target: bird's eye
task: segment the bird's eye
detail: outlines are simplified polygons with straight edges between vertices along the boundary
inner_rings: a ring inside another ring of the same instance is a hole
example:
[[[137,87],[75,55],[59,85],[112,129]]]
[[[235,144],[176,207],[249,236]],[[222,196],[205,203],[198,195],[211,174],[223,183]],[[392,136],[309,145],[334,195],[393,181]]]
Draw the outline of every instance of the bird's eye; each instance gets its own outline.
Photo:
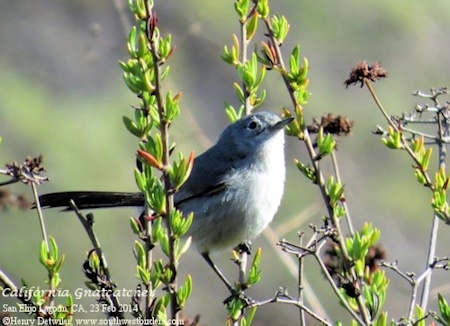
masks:
[[[251,121],[248,125],[247,128],[251,130],[254,130],[258,128],[259,124],[255,121]]]

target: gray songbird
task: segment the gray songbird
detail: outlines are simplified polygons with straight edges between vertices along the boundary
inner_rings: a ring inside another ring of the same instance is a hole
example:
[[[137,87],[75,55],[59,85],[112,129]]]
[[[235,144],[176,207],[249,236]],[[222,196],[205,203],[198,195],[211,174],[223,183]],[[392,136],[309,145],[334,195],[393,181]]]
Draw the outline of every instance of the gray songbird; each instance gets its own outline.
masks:
[[[194,216],[192,225],[188,232],[201,254],[231,291],[232,287],[211,260],[209,254],[214,251],[219,251],[252,240],[260,234],[272,220],[279,207],[283,192],[285,179],[284,128],[293,118],[281,120],[277,115],[267,112],[260,112],[245,117],[228,126],[223,132],[216,144],[195,159],[190,177],[175,195],[175,206],[185,214],[193,212]],[[69,203],[72,199],[80,209],[126,206],[144,206],[145,200],[142,193],[105,192],[80,191],[54,193],[42,195],[39,199],[42,207],[63,207],[70,209]]]

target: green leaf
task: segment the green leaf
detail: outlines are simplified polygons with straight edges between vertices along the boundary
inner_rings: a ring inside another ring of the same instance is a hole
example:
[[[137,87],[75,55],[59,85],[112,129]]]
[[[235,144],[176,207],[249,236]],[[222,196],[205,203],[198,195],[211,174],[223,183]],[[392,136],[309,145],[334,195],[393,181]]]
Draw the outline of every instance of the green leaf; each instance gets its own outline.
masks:
[[[146,189],[144,193],[147,205],[157,214],[162,215],[166,214],[166,199],[164,186],[160,180],[156,178],[152,178],[152,183],[148,189]]]
[[[179,258],[188,250],[190,246],[192,241],[192,237],[188,237],[184,242],[182,246],[178,249],[176,256],[177,259],[181,259]]]
[[[221,53],[221,58],[227,63],[231,65],[236,66],[239,64],[239,55],[240,55],[239,51],[240,47],[239,40],[235,34],[233,34],[233,38],[234,44],[231,48],[231,50],[229,50],[227,46],[224,46],[224,49],[222,55]]]
[[[135,0],[136,2],[136,11],[134,12],[139,19],[143,19],[147,16],[146,12],[145,1],[147,0]]]
[[[415,174],[417,181],[421,184],[425,185],[427,182],[426,176],[424,174],[420,168],[415,168]]]
[[[134,234],[141,238],[142,238],[142,234],[143,235],[140,229],[139,225],[137,221],[134,217],[130,217],[130,225],[132,230]]]
[[[233,85],[234,91],[235,89],[235,94],[240,103],[244,104],[245,103],[245,99],[244,92],[239,84],[235,82]]]
[[[338,218],[340,218],[346,214],[346,211],[344,207],[340,205],[337,205],[333,207],[333,211],[334,215]]]
[[[150,283],[150,275],[149,271],[141,266],[138,265],[137,268],[137,275],[140,280],[141,280],[144,285],[149,285]]]
[[[169,243],[169,239],[167,233],[165,232],[161,232],[159,240],[161,248],[164,254],[168,257],[170,257]]]
[[[147,44],[148,44],[148,40],[144,33],[139,33],[139,35],[137,45],[137,49],[136,56],[139,58],[143,58],[146,54],[147,56],[149,52]]]
[[[140,93],[141,91],[140,85],[139,83],[134,76],[129,73],[124,73],[123,76],[125,83],[130,90],[134,93]]]
[[[441,315],[441,319],[443,320],[445,325],[446,325],[450,324],[450,307],[448,303],[444,297],[439,293],[438,294],[438,299],[439,311]]]
[[[164,233],[162,226],[162,217],[160,216],[153,220],[152,227],[152,241],[159,242],[161,237],[162,233]]]
[[[192,279],[190,275],[188,274],[184,283],[183,286],[180,287],[177,292],[177,298],[178,304],[180,307],[180,309],[183,309],[187,300],[191,294],[192,290]]]
[[[159,55],[162,61],[167,60],[172,51],[172,39],[170,34],[165,37],[160,39],[159,48]]]
[[[418,305],[416,305],[416,315],[415,317],[416,321],[414,324],[414,325],[421,326],[426,326],[425,317],[425,313],[423,309]]]
[[[128,131],[129,131],[134,135],[139,138],[140,138],[145,135],[143,135],[141,130],[140,130],[135,122],[129,118],[125,116],[123,116],[122,119],[124,124]]]
[[[261,277],[261,271],[259,267],[261,258],[262,251],[259,247],[255,254],[249,273],[247,280],[247,285],[252,285],[260,281]]]
[[[183,218],[182,215],[181,211],[174,209],[170,211],[168,216],[171,229],[174,235],[178,238],[181,236],[180,231]]]
[[[235,298],[229,303],[227,307],[228,313],[231,319],[234,320],[238,320],[241,315],[242,309],[244,308],[245,304],[244,300],[243,300],[239,298]]]
[[[255,99],[252,99],[252,104],[254,108],[255,108],[259,106],[263,103],[265,99],[267,94],[266,90],[262,90],[259,99],[255,94]]]
[[[273,33],[279,44],[282,44],[287,35],[289,31],[290,26],[287,20],[284,16],[279,15],[275,15],[271,20]]]
[[[40,261],[42,265],[47,266],[48,252],[48,248],[46,243],[44,240],[41,242],[39,256],[39,261]]]
[[[180,226],[180,234],[182,235],[186,234],[192,224],[194,216],[193,211],[186,216],[183,216]]]
[[[50,256],[52,259],[52,260],[56,262],[57,261],[59,256],[59,252],[55,239],[53,237],[49,237],[50,247]]]
[[[295,108],[296,115],[295,119],[288,124],[286,128],[286,134],[290,136],[297,137],[297,138],[302,140],[304,137],[304,122],[302,109],[298,106]],[[286,108],[282,107],[283,117],[287,118],[288,117],[293,117],[292,113]]]
[[[146,269],[147,267],[147,256],[145,250],[143,246],[139,241],[135,241],[135,253],[137,260],[138,266],[142,268],[142,269]]]
[[[65,255],[63,255],[65,254],[61,255],[61,258],[57,260],[53,270],[54,270],[55,273],[59,271],[61,268],[65,260]]]
[[[130,31],[128,35],[127,50],[128,48],[129,55],[133,58],[137,58],[136,51],[137,53],[136,43],[136,39],[137,31],[136,26],[133,26]]]
[[[257,306],[254,306],[248,310],[247,315],[247,316],[242,318],[241,320],[242,326],[249,326],[252,324],[253,320],[254,317],[257,309]]]
[[[255,34],[257,29],[258,23],[259,18],[257,13],[254,13],[250,18],[247,23],[246,28],[246,40],[249,41],[252,39]]]
[[[244,114],[244,106],[241,106],[239,110],[240,111],[236,111],[227,101],[225,104],[225,112],[227,116],[231,123],[233,123],[238,120],[242,118]]]
[[[300,58],[300,48],[298,44],[297,46],[295,46],[290,56],[289,63],[290,72],[291,76],[295,76],[299,73],[300,69],[300,64],[299,66]]]
[[[390,126],[388,128],[388,133],[387,138],[382,138],[382,142],[388,147],[392,149],[403,149],[402,139],[402,135],[400,130],[396,130]]]
[[[161,80],[164,80],[168,75],[170,71],[170,66],[166,66],[161,72],[160,76]]]
[[[178,190],[188,179],[192,170],[194,159],[193,151],[188,159],[185,159],[181,153],[179,153],[179,161],[174,161],[173,166],[169,170],[169,175],[171,186],[174,190]]]
[[[411,141],[411,148],[415,154],[423,153],[425,149],[424,148],[424,138],[423,136],[421,137],[417,137]]]
[[[259,0],[257,3],[257,11],[263,18],[267,18],[267,17],[269,14],[270,10],[268,0]]]
[[[428,169],[432,152],[432,147],[428,148],[424,154],[421,162],[422,166],[422,168],[425,172]]]
[[[261,84],[264,79],[264,78],[266,74],[266,66],[262,66],[261,69],[260,73],[257,76],[257,78],[253,86],[253,90],[257,91],[256,90]],[[257,64],[257,58],[255,54],[253,52],[252,59],[253,60],[255,65]],[[255,74],[257,73],[256,71]]]
[[[124,62],[119,60],[118,62],[121,69],[126,73],[131,73],[131,70],[128,65]]]
[[[149,69],[143,68],[145,72],[144,73],[142,78],[139,78],[143,81],[140,84],[140,89],[143,91],[147,92],[151,92],[155,91],[156,87],[155,77],[155,73],[153,69]]]
[[[137,168],[135,168],[134,171],[135,180],[136,184],[138,187],[142,192],[146,189],[147,189],[147,184],[145,176],[143,172],[142,172]]]
[[[343,185],[339,182],[335,182],[333,176],[330,176],[327,182],[327,193],[329,197],[330,203],[332,207],[336,206],[339,202],[343,200],[343,193],[344,189]]]
[[[369,310],[371,316],[374,316],[375,307],[376,303],[374,300],[373,292],[371,290],[368,286],[365,286],[363,289],[364,297],[366,306]]]
[[[446,190],[448,183],[448,178],[446,175],[445,170],[444,168],[440,168],[438,172],[435,175],[435,184],[434,188],[437,190]]]
[[[145,151],[152,155],[156,160],[156,161],[161,162],[162,160],[163,152],[163,148],[161,134],[158,132],[151,137],[148,137],[147,142],[141,142],[140,144],[140,148]]]
[[[382,312],[378,318],[375,322],[374,326],[387,326],[387,312]]]
[[[51,288],[55,289],[59,287],[61,282],[62,281],[59,273],[53,273],[55,274],[51,275],[51,282],[50,280]]]
[[[235,59],[232,53],[232,52],[229,51],[227,46],[224,46],[224,49],[221,55],[222,60],[229,64],[233,65],[234,63],[234,59]]]
[[[179,95],[172,97],[172,95],[170,91],[168,91],[166,95],[166,104],[165,121],[170,123],[174,119],[179,116],[180,112],[179,103],[178,105]]]
[[[314,169],[308,165],[308,166],[299,161],[295,159],[294,161],[298,169],[309,179],[314,182],[316,181],[316,175]]]
[[[303,65],[300,70],[299,73],[298,80],[302,82],[304,82],[307,76],[309,69],[309,63],[306,57],[304,57],[303,60]]]
[[[165,297],[169,298],[169,293],[167,293],[167,294],[157,301],[156,309],[155,309],[157,312],[157,318],[158,322],[156,323],[159,325],[169,326],[169,321],[168,323],[167,316],[166,307],[168,303],[170,300],[168,299],[166,304],[166,300],[164,300]]]
[[[242,22],[245,21],[249,7],[249,0],[237,0],[234,5],[236,13],[239,15],[240,19]]]
[[[317,140],[318,152],[319,152],[318,157],[321,158],[329,154],[334,150],[336,146],[336,142],[332,136],[331,134],[327,133],[324,135],[323,128],[320,128],[317,137],[316,142]]]

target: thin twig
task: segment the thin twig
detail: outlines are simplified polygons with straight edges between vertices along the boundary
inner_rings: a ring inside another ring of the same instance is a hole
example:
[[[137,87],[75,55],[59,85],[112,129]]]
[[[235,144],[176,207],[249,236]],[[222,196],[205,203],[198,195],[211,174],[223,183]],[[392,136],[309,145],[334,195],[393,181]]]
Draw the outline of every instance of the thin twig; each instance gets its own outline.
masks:
[[[427,134],[427,133],[422,132],[407,128],[403,126],[401,127],[402,131],[410,133],[413,135],[418,136],[422,136],[425,138],[433,140],[436,142],[439,138],[435,136]],[[448,142],[448,140],[445,141]]]
[[[27,297],[26,292],[20,291],[20,290],[12,280],[1,270],[0,271],[0,288],[3,292],[5,288],[6,289],[10,289],[12,294],[13,293],[17,293],[18,294],[13,296],[23,303],[27,305],[31,306],[35,308],[34,311],[39,311],[37,310],[41,308],[32,302],[31,298]]]
[[[312,317],[323,324],[324,325],[332,325],[331,323],[326,320],[299,301],[292,298],[286,294],[282,293],[283,292],[278,291],[274,297],[270,299],[256,302],[254,302],[248,307],[257,307],[268,304],[273,303],[277,303],[277,302],[281,303],[290,304],[296,306],[301,310],[307,313]]]
[[[303,305],[304,303],[304,261],[303,257],[298,256],[298,302]],[[305,311],[302,309],[300,309],[300,326],[305,326]],[[298,237],[299,235],[299,246],[302,246],[304,233],[303,232],[299,232]]]
[[[109,282],[112,283],[112,279],[105,256],[104,255],[99,241],[95,233],[93,228],[93,224],[94,218],[92,214],[87,214],[86,217],[83,215],[73,200],[70,200],[69,205],[73,210],[83,226],[100,261],[100,266],[102,266],[103,271]],[[111,302],[115,309],[115,312],[120,320],[125,318],[122,307],[118,299],[115,295],[111,295]]]
[[[439,155],[439,169],[445,169],[445,163],[447,150],[446,145],[442,140],[445,136],[448,136],[449,132],[449,127],[444,118],[443,120],[441,112],[437,112],[438,128],[438,135],[439,139],[438,143]],[[436,248],[439,226],[439,218],[437,214],[433,214],[433,218],[428,248],[427,261],[427,269],[432,265],[435,260],[435,256]],[[426,277],[422,289],[422,293],[420,303],[421,308],[425,311],[427,307],[431,283],[432,271]],[[441,107],[436,97],[434,97],[434,101],[437,107]]]
[[[293,255],[279,254],[280,251],[276,244],[280,236],[279,234],[275,233],[273,229],[270,226],[265,229],[263,234],[274,251],[287,269],[288,272],[295,278],[297,274],[298,267],[292,256]],[[303,280],[304,293],[306,297],[306,301],[311,305],[313,310],[326,319],[329,319],[321,301],[317,296],[315,292],[312,290],[312,286],[305,277]]]
[[[397,265],[397,262],[389,263],[385,262],[381,262],[380,265],[381,266],[389,269],[393,271],[412,285],[414,285],[415,282],[416,284],[416,280],[414,279],[414,275],[411,273],[405,273],[400,270]]]
[[[434,259],[435,255],[438,233],[439,225],[439,219],[437,215],[433,214],[432,226],[431,228],[428,248],[427,259],[427,269],[425,270],[430,270],[426,277],[422,288],[422,292],[420,301],[420,305],[423,310],[426,310],[429,294],[431,282],[431,274],[432,276],[431,270],[429,267]]]
[[[407,124],[436,124],[436,122],[437,122],[435,118],[430,119],[426,120],[411,120],[407,118],[405,118],[405,122],[407,122]]]
[[[388,122],[391,127],[397,132],[401,132],[398,127],[390,117],[387,113],[378,97],[375,92],[369,79],[364,79],[365,84],[369,91],[377,106],[382,114]],[[432,184],[431,179],[427,172],[428,171],[423,170],[422,165],[419,161],[417,157],[409,145],[406,141],[403,134],[401,138],[403,147],[410,156],[414,161],[418,168],[420,168],[423,175],[426,181],[425,185],[432,190]]]
[[[282,240],[279,243],[283,248],[284,251],[295,254],[299,256],[302,256],[304,252],[308,253],[314,257],[318,263],[321,269],[336,295],[349,313],[362,325],[367,325],[355,311],[351,308],[346,299],[341,292],[337,286],[320,256],[320,252],[321,248],[325,245],[326,241],[323,241],[319,243],[314,242],[314,248],[311,248],[312,244],[308,244],[308,246],[304,247],[293,244]],[[325,238],[322,239],[325,240]]]
[[[31,186],[33,193],[34,198],[36,205],[36,209],[38,214],[39,222],[40,227],[43,239],[46,245],[48,251],[49,246],[48,243],[48,239],[44,220],[41,207],[40,205],[39,198],[36,187],[35,183],[31,182]]]

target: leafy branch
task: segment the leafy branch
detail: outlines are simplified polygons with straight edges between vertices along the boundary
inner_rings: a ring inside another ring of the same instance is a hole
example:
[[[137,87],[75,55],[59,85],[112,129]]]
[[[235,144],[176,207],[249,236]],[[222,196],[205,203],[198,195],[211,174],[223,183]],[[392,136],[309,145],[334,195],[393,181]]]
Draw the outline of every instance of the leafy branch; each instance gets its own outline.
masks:
[[[439,220],[450,225],[450,211],[446,194],[449,178],[446,173],[445,168],[448,138],[450,132],[448,120],[449,103],[441,104],[440,97],[449,93],[448,88],[431,89],[430,93],[424,93],[416,90],[413,95],[432,101],[432,105],[417,105],[411,113],[400,116],[390,116],[381,103],[372,85],[374,81],[387,77],[387,73],[379,63],[371,64],[361,61],[352,70],[349,77],[345,82],[346,86],[358,84],[367,88],[378,108],[388,123],[387,131],[378,125],[375,133],[381,135],[383,143],[390,149],[401,150],[405,151],[414,162],[413,168],[417,182],[429,189],[432,193],[431,204],[434,213],[431,224],[431,231],[428,244],[428,250],[426,268],[419,277],[415,277],[413,273],[406,273],[399,270],[396,263],[386,263],[382,265],[397,273],[411,285],[412,291],[407,320],[411,322],[415,318],[417,324],[424,324],[425,317],[433,313],[423,314],[427,311],[432,273],[437,267],[448,269],[448,263],[443,265],[438,263],[448,260],[447,258],[440,258],[436,256],[436,248],[438,236]],[[429,172],[429,168],[432,155],[432,147],[426,145],[436,145],[438,149],[438,169],[435,173],[433,182]],[[413,125],[435,124],[437,136],[430,135],[418,130],[412,129],[406,126]],[[419,286],[422,288],[422,292],[419,305],[417,302]],[[441,314],[445,314],[446,304],[440,306]]]
[[[192,213],[185,217],[174,207],[174,194],[188,178],[193,164],[193,152],[187,160],[180,152],[177,160],[171,161],[170,157],[174,148],[169,139],[169,128],[172,122],[180,113],[179,103],[181,92],[173,96],[169,90],[165,94],[162,87],[164,79],[168,76],[169,68],[166,64],[174,49],[170,35],[162,36],[158,26],[158,18],[153,6],[153,1],[133,0],[128,3],[136,21],[129,34],[127,46],[130,57],[127,62],[119,62],[124,74],[125,83],[139,100],[139,104],[135,107],[134,118],[122,117],[127,130],[139,139],[139,148],[136,153],[139,163],[135,171],[136,183],[144,195],[146,204],[145,214],[138,219],[130,219],[133,232],[144,242],[145,248],[137,241],[135,245],[135,253],[137,261],[137,276],[150,295],[146,297],[145,311],[139,313],[147,318],[156,318],[167,323],[166,307],[170,304],[170,319],[180,320],[180,312],[184,307],[192,289],[192,281],[189,275],[180,287],[177,279],[179,259],[190,245],[190,238],[181,242],[181,237],[186,233],[192,222]],[[169,260],[167,264],[152,258],[152,250],[158,243]],[[154,290],[162,285],[166,295],[158,299],[154,297]],[[154,173],[161,172],[161,179]]]

